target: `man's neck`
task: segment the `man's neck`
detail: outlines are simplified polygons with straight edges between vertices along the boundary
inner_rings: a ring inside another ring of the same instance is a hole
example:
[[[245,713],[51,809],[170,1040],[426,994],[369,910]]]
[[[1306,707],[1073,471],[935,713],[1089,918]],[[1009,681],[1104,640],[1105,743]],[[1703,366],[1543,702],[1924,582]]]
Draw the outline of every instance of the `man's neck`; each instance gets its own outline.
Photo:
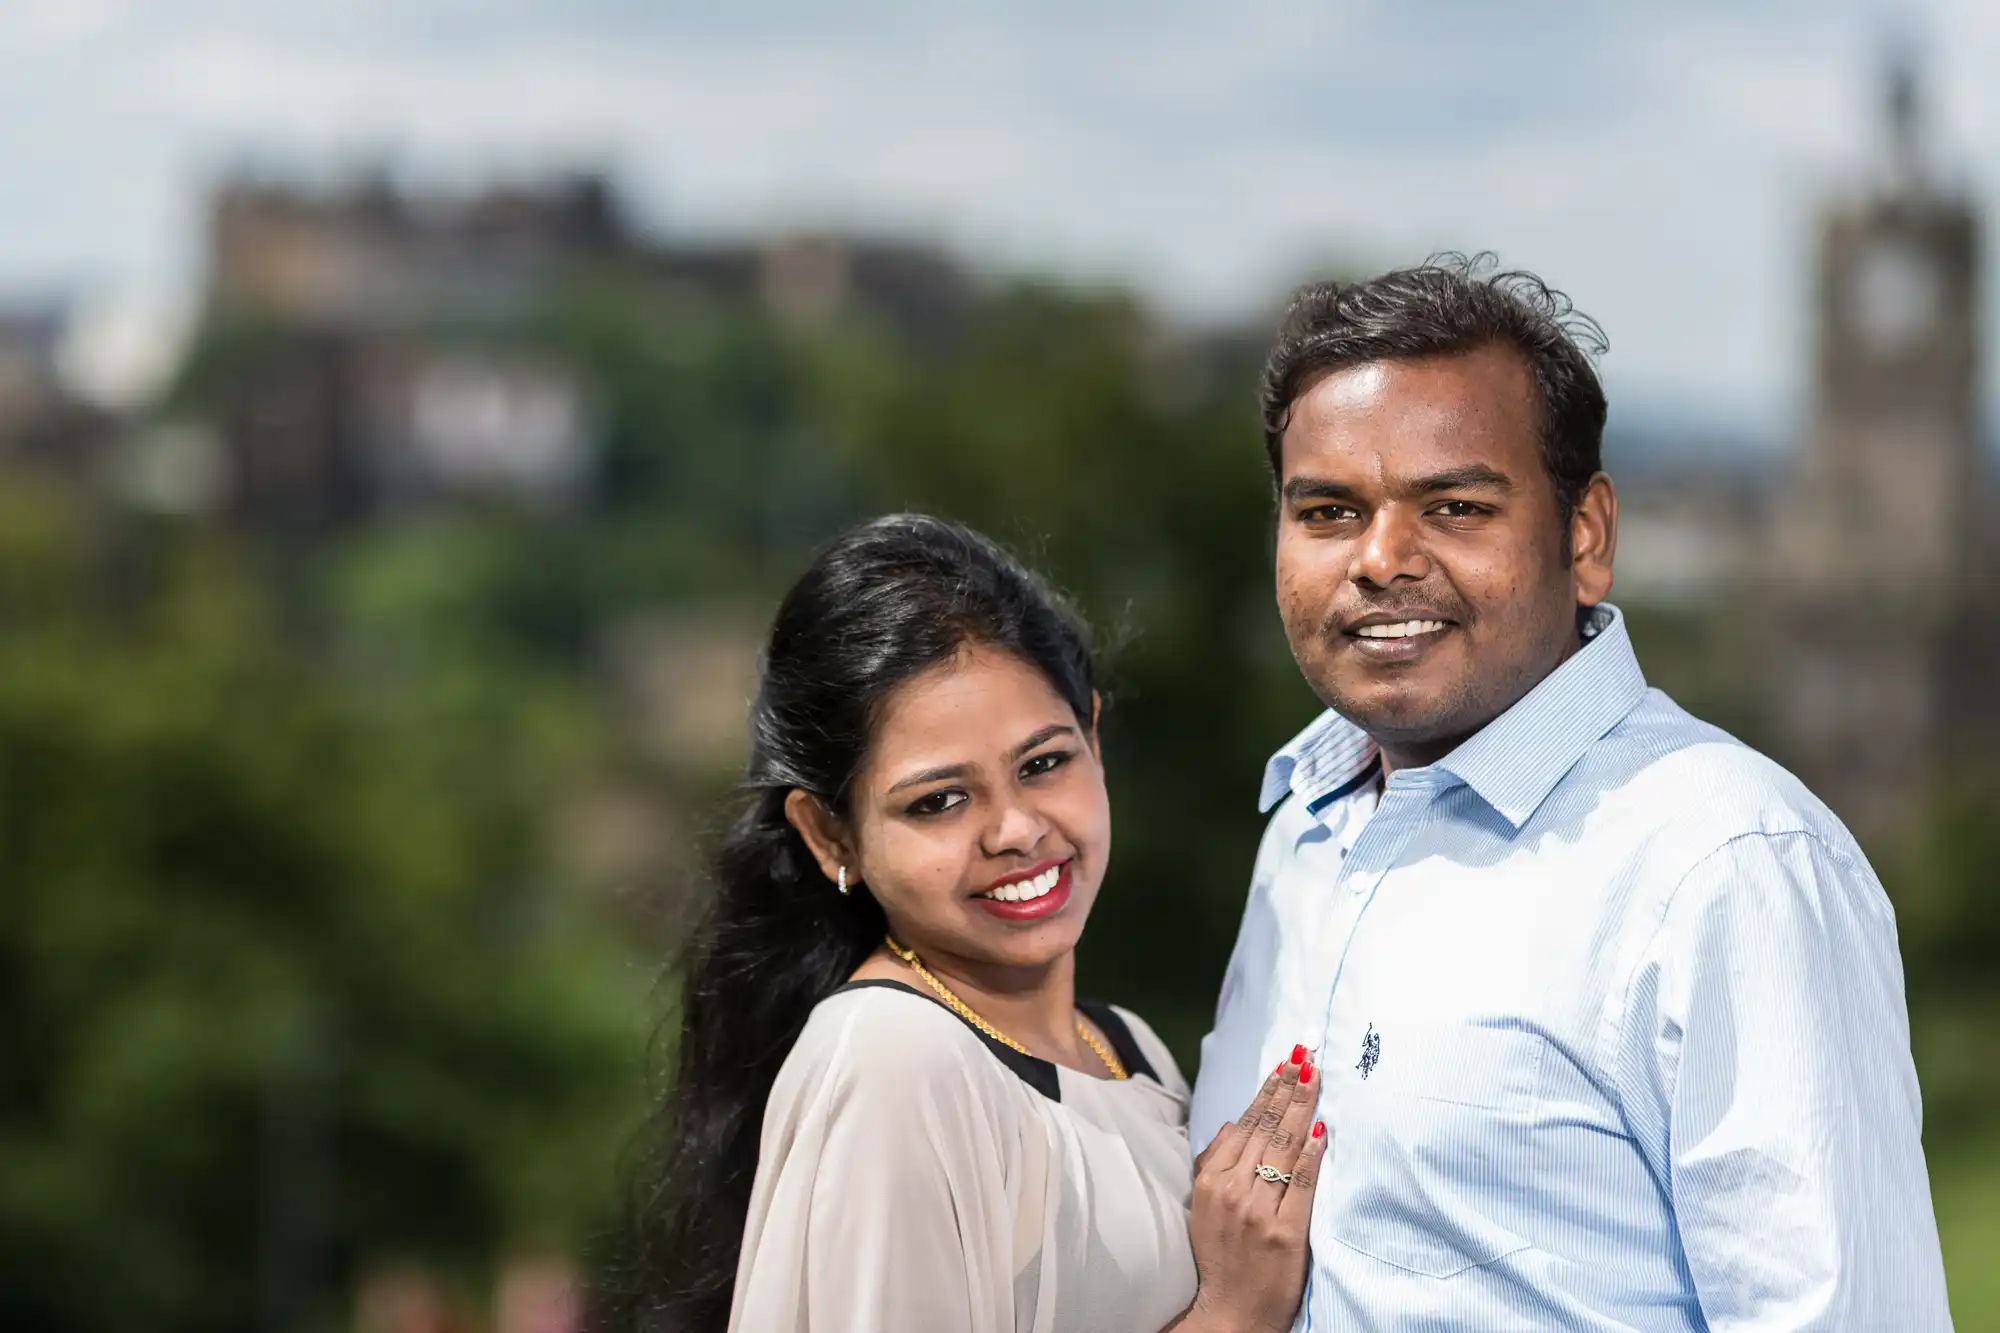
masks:
[[[1385,780],[1399,770],[1426,767],[1442,759],[1478,731],[1469,732],[1447,740],[1430,742],[1409,746],[1378,742],[1382,766],[1382,775]]]

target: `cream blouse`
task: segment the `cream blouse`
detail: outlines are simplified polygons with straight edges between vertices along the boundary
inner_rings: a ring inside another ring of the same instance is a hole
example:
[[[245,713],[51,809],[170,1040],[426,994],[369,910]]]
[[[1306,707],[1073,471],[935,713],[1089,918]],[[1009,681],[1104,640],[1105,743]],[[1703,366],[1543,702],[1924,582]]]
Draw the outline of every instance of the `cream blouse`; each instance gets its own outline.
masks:
[[[986,1037],[937,1001],[895,981],[852,982],[818,1004],[775,1081],[767,1107],[729,1329],[739,1333],[1157,1333],[1191,1301],[1196,1282],[1187,1228],[1192,1175],[1186,1135],[1187,1085],[1158,1037],[1136,1015],[1108,1006],[1081,1003],[1133,1075],[1125,1082],[1095,1078],[1013,1050]]]

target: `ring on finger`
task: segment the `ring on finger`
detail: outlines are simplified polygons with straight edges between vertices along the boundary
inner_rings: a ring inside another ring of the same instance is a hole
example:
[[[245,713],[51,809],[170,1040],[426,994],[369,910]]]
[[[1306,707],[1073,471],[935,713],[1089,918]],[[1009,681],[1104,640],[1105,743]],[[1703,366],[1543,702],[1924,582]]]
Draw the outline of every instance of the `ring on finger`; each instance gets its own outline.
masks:
[[[1290,1183],[1293,1173],[1281,1171],[1275,1167],[1268,1164],[1259,1164],[1254,1171],[1263,1180],[1274,1183]]]

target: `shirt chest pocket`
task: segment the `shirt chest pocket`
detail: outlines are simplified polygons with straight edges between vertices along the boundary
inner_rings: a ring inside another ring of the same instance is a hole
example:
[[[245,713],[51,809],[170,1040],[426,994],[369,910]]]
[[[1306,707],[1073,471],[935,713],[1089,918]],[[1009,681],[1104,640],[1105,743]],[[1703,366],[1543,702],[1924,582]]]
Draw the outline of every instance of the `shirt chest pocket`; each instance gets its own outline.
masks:
[[[1530,1031],[1445,1022],[1372,1032],[1364,1041],[1359,1067],[1345,1079],[1336,1113],[1335,1163],[1326,1180],[1323,1219],[1334,1240],[1376,1259],[1424,1276],[1447,1278],[1529,1247],[1516,1229],[1524,1176],[1532,1169],[1535,1095],[1548,1042]]]

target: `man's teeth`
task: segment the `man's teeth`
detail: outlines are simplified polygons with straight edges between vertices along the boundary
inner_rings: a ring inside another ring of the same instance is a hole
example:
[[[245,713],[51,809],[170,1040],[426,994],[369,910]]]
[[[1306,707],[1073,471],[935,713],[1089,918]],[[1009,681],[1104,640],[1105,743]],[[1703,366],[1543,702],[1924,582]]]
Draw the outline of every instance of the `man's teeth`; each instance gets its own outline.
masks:
[[[1361,626],[1355,632],[1359,637],[1380,638],[1400,638],[1440,631],[1446,628],[1446,622],[1433,620],[1412,620],[1400,622]]]
[[[1052,891],[1060,877],[1063,867],[1059,864],[1030,879],[1008,883],[980,896],[1006,902],[1022,902],[1037,899]]]

